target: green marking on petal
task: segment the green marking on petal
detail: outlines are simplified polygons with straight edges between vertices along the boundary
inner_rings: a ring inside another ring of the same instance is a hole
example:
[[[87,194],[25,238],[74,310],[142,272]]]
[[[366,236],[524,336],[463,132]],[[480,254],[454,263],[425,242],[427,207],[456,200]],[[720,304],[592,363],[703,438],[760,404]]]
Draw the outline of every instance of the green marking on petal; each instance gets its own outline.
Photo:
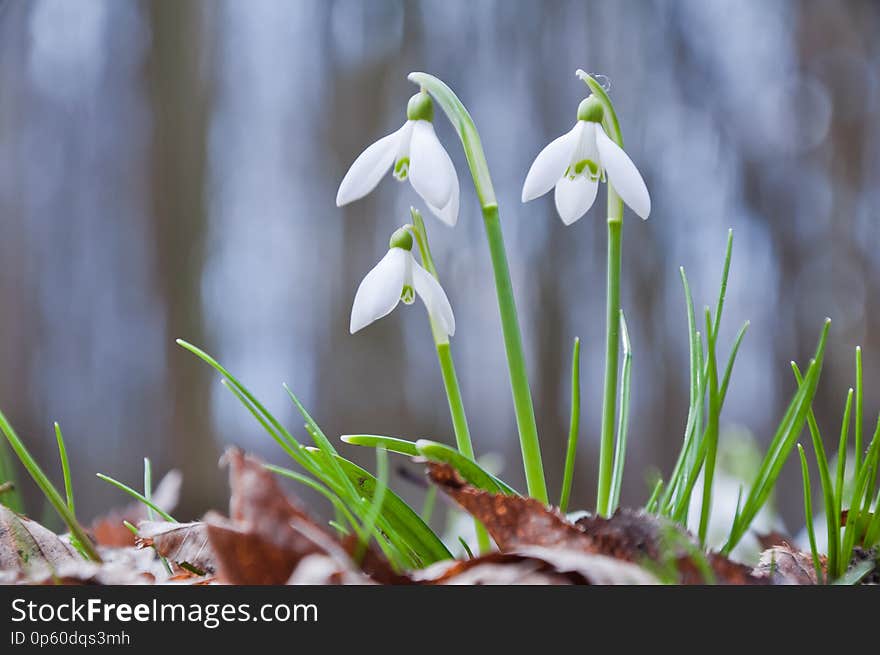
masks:
[[[413,287],[409,285],[404,285],[403,289],[401,293],[401,299],[405,304],[410,305],[414,303],[415,297],[415,291]]]
[[[408,176],[408,171],[410,163],[410,159],[407,157],[403,157],[395,162],[394,170],[393,174],[396,179],[401,182],[406,180]]]

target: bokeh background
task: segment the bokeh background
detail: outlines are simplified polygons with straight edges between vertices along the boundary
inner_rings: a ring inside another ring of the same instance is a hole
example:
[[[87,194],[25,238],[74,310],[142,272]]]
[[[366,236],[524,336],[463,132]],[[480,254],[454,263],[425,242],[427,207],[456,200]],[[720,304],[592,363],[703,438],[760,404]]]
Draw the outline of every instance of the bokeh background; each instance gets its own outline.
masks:
[[[289,426],[300,426],[280,385],[287,381],[330,435],[359,432],[454,440],[426,317],[418,306],[399,312],[352,337],[346,328],[354,291],[418,197],[389,178],[370,197],[341,210],[333,205],[337,185],[357,153],[404,121],[409,70],[427,70],[448,81],[468,106],[481,133],[499,198],[551,494],[558,494],[568,421],[570,347],[574,335],[582,338],[583,425],[573,506],[591,506],[594,498],[603,363],[605,230],[601,206],[567,229],[555,215],[551,196],[522,206],[520,188],[533,156],[550,140],[570,128],[585,87],[573,76],[577,67],[608,76],[629,152],[644,174],[654,202],[650,221],[625,217],[623,301],[634,347],[634,375],[625,503],[643,503],[651,471],[669,472],[681,440],[688,402],[687,326],[678,266],[686,266],[698,308],[715,301],[728,226],[736,236],[721,345],[723,358],[740,323],[751,320],[722,418],[727,442],[768,442],[794,388],[788,361],[808,358],[826,314],[835,320],[815,412],[831,443],[854,371],[854,346],[864,345],[867,430],[880,406],[880,314],[878,310],[880,210],[880,4],[871,0],[490,1],[316,0],[194,1],[0,0],[0,406],[45,465],[56,470],[52,421],[60,421],[69,442],[79,512],[86,517],[124,500],[92,475],[98,470],[135,483],[146,455],[160,472],[175,466],[185,473],[183,518],[225,504],[225,476],[216,466],[222,447],[234,443],[279,462],[281,453],[207,367],[174,344],[178,336],[204,346],[241,377]],[[455,230],[427,218],[436,261],[459,320],[453,347],[476,448],[497,455],[503,476],[524,487],[488,255],[475,194],[454,132],[438,112],[437,128],[461,174],[462,210]],[[792,531],[803,525],[799,469],[791,460],[776,501]],[[416,503],[422,491],[399,477],[394,485]],[[372,466],[372,455],[347,446],[344,453]],[[39,496],[28,486],[33,514],[39,514]]]

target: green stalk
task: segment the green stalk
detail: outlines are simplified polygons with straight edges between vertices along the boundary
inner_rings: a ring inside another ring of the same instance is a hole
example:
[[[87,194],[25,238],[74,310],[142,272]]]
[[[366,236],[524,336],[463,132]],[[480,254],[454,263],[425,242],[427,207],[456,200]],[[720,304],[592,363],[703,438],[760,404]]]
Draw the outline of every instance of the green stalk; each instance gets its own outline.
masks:
[[[461,393],[447,335],[436,327],[432,319],[431,325],[442,376],[447,397],[458,449],[463,455],[474,460],[474,453]],[[431,253],[426,230],[421,214],[414,208],[410,208],[413,224],[411,231],[419,248],[422,263],[427,271],[439,282],[439,276]]]
[[[564,472],[559,504],[559,510],[565,514],[567,510],[573,479],[579,430],[580,408],[580,378],[579,367],[580,339],[575,337],[572,356],[570,426],[564,468]]]
[[[818,553],[813,522],[812,510],[811,489],[808,466],[804,450],[799,442],[797,446],[799,453],[801,462],[803,482],[803,489],[805,513],[805,519],[811,551],[812,559],[817,578],[819,584],[823,583],[822,569]],[[831,570],[830,563],[829,564],[829,570]]]
[[[846,448],[848,439],[848,432],[851,419],[851,412],[854,389],[850,388],[847,393],[843,417],[840,431],[840,435],[838,449],[838,456],[835,485],[835,510],[837,515],[836,520],[839,522],[839,516],[843,500],[843,491],[845,475],[847,452]],[[839,532],[839,523],[838,524],[838,534]]]
[[[613,457],[619,358],[620,277],[621,271],[622,239],[622,203],[612,198],[617,194],[608,183],[608,214],[607,286],[606,321],[606,344],[603,410],[602,414],[597,503],[597,512],[605,517],[610,513],[611,491],[611,479],[613,471]],[[615,213],[615,206],[619,206],[619,210]]]
[[[71,513],[75,515],[75,507],[71,476],[68,456],[64,439],[59,423],[55,421],[54,427],[61,465],[67,506]]]
[[[442,108],[459,135],[471,172],[476,192],[481,206],[493,269],[515,413],[529,495],[544,503],[549,502],[541,457],[538,435],[513,291],[500,223],[497,201],[479,135],[470,114],[452,90],[437,77],[414,71],[407,78],[430,93]]]
[[[862,454],[863,440],[863,373],[861,347],[856,347],[856,368],[855,429],[854,433],[855,443],[854,478],[858,477],[860,471]]]
[[[76,540],[83,555],[88,559],[98,563],[102,561],[93,543],[82,527],[65,501],[30,453],[2,412],[0,412],[0,429],[4,434],[10,446],[46,498],[63,520],[71,534],[72,539]]]
[[[178,522],[172,516],[163,510],[150,500],[144,495],[125,484],[105,474],[97,473],[96,477],[108,483],[131,496],[145,505],[149,509],[153,510],[157,514],[165,521],[174,523]]]
[[[819,471],[821,487],[826,516],[828,563],[829,570],[836,570],[837,565],[840,525],[840,514],[836,507],[834,488],[831,479],[827,458],[821,434],[813,411],[811,406],[807,420]],[[796,363],[792,361],[791,365],[798,385],[803,385],[803,378]],[[799,443],[797,448],[802,449]]]
[[[607,221],[608,229],[606,315],[606,347],[602,421],[601,425],[599,470],[597,500],[597,513],[607,516],[610,512],[612,501],[611,493],[614,458],[614,440],[618,384],[619,350],[620,280],[621,276],[623,203],[609,179],[607,186]],[[592,77],[579,69],[576,74],[590,89],[603,106],[603,126],[607,134],[619,147],[624,147],[619,123],[613,104],[602,86]]]
[[[21,493],[19,488],[14,464],[14,460],[10,453],[4,440],[0,440],[0,504],[4,505],[15,512],[22,513],[24,509]]]
[[[719,417],[720,411],[718,378],[716,356],[716,336],[713,332],[711,313],[708,306],[705,311],[706,316],[707,338],[708,377],[709,385],[709,408],[706,433],[705,437],[707,444],[699,533],[700,543],[705,546],[711,509],[712,490],[717,452],[717,448],[719,433]]]
[[[447,334],[438,327],[429,315],[434,340],[453,425],[458,450],[469,459],[476,459],[473,448],[459,384]],[[439,276],[430,249],[425,226],[420,212],[411,206],[410,210],[413,222],[412,231],[418,246],[422,262],[426,270],[439,282]],[[476,536],[480,553],[488,553],[491,548],[488,531],[475,519]]]

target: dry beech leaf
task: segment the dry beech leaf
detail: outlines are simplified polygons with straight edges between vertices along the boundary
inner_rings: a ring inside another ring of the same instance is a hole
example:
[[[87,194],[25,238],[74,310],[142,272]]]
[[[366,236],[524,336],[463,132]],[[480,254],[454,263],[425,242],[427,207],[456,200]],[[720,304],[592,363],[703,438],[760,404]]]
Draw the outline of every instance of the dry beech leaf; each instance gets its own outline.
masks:
[[[83,562],[82,558],[71,545],[49,530],[36,522],[16,513],[4,506],[0,505],[0,570],[14,573],[14,579],[44,577],[56,571],[63,565]]]
[[[612,517],[584,516],[573,524],[557,511],[533,499],[486,492],[467,484],[450,465],[428,462],[429,478],[470,514],[484,525],[502,552],[526,552],[536,546],[549,552],[556,551],[600,556],[630,563],[636,567],[651,562],[660,562],[671,549],[681,584],[700,584],[705,581],[687,549],[675,545],[676,540],[693,544],[692,537],[672,523],[641,511],[619,510]],[[766,580],[752,573],[750,568],[736,563],[721,555],[708,554],[708,562],[716,577],[716,582],[724,584],[765,584]],[[585,581],[590,581],[589,568],[576,567],[573,572],[579,572]],[[593,584],[613,583],[593,580]],[[597,567],[608,563],[598,560]],[[645,572],[652,581],[657,579]],[[669,533],[676,538],[670,542]],[[633,574],[629,568],[624,573]]]
[[[208,540],[207,530],[203,522],[179,523],[160,521],[142,521],[138,526],[138,537],[137,544],[139,548],[152,547],[161,556],[178,565],[186,564],[207,574],[213,574],[216,570],[216,561]]]
[[[758,564],[753,571],[757,575],[764,576],[775,584],[790,585],[812,585],[818,583],[811,553],[801,551],[794,548],[788,543],[784,543],[766,550],[762,553]],[[825,557],[820,557],[820,564],[824,570],[826,564]]]
[[[568,585],[576,582],[565,575],[557,572],[547,562],[517,554],[494,552],[473,559],[457,561],[453,560],[436,563],[414,574],[414,579],[422,584],[443,585]]]
[[[771,531],[767,533],[763,533],[755,531],[754,534],[759,545],[762,550],[766,550],[772,548],[772,547],[790,543],[793,539],[789,536],[779,531]]]
[[[450,465],[432,462],[427,462],[429,478],[470,514],[484,525],[502,552],[528,546],[567,547],[593,553],[591,540],[578,528],[564,519],[560,514],[534,499],[486,492],[467,484]]]
[[[288,581],[298,564],[306,557],[313,554],[327,554],[328,544],[335,544],[341,558],[345,554],[334,538],[312,521],[305,512],[286,497],[273,475],[264,468],[261,462],[237,449],[229,449],[222,460],[229,465],[231,494],[229,520],[216,513],[209,513],[204,520],[210,545],[216,557],[218,580],[233,584],[283,584]]]
[[[439,562],[414,574],[414,580],[426,584],[459,585],[503,585],[507,584],[526,585],[534,584],[547,585],[591,584],[599,585],[630,584],[648,585],[659,583],[654,576],[637,565],[617,559],[570,549],[533,546],[506,553],[492,553],[469,560]]]
[[[135,546],[136,538],[129,529],[122,523],[126,521],[134,525],[148,518],[148,509],[141,503],[136,501],[120,509],[113,510],[102,516],[95,519],[90,526],[90,531],[97,544],[104,546],[115,547]],[[171,470],[162,479],[153,491],[151,500],[161,509],[170,514],[178,504],[182,481],[182,474],[176,470]]]

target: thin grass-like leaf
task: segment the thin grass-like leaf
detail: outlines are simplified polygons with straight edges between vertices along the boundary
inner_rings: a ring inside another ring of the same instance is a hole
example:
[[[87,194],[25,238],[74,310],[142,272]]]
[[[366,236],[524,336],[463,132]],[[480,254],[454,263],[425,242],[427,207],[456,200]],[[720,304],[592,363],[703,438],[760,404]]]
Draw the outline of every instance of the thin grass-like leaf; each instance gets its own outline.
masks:
[[[620,393],[618,428],[614,457],[614,465],[611,486],[611,513],[618,508],[623,476],[624,466],[626,455],[629,415],[630,393],[630,385],[632,358],[632,351],[626,322],[622,309],[620,315],[620,329],[623,352],[623,358]]]
[[[71,513],[75,515],[75,506],[71,475],[68,455],[65,442],[62,431],[58,422],[54,422],[54,427],[61,465],[65,491],[66,503]]]
[[[840,526],[839,511],[836,511],[835,495],[823,440],[813,411],[811,406],[807,416],[807,421],[817,462],[819,472],[821,489],[825,508],[828,546],[828,566],[830,570],[836,570],[839,547],[839,538]],[[792,361],[791,365],[798,385],[803,385],[803,378],[796,363]]]
[[[379,435],[373,435],[360,434],[356,435],[341,435],[340,440],[348,444],[366,447],[377,448],[383,448],[389,451],[415,457],[419,455],[414,442],[394,437]]]
[[[371,534],[375,529],[378,519],[382,512],[384,500],[388,489],[388,455],[386,450],[382,448],[376,449],[377,469],[376,481],[372,496],[368,513],[364,523],[364,530],[367,534]],[[367,539],[361,538],[359,544],[358,552],[355,559],[359,561],[363,556],[368,545]]]
[[[835,508],[837,515],[837,521],[839,521],[839,515],[842,507],[847,455],[848,432],[851,421],[851,414],[854,389],[848,389],[840,432],[838,448],[838,455],[835,485]]]
[[[653,486],[652,491],[645,505],[645,511],[651,513],[656,512],[659,501],[660,494],[663,488],[663,478],[659,476]]]
[[[569,431],[564,468],[563,480],[560,495],[559,508],[564,513],[567,509],[573,481],[576,458],[577,443],[579,434],[580,406],[580,340],[576,336],[573,347],[571,370],[571,394]]]
[[[718,374],[716,357],[715,338],[714,334],[707,338],[707,375],[709,383],[709,408],[706,433],[704,439],[706,443],[706,457],[704,465],[704,481],[699,528],[698,532],[700,543],[705,546],[711,509],[712,493],[719,435],[720,407]],[[707,306],[705,314],[707,333],[713,333],[711,313]]]
[[[330,463],[332,472],[336,475],[338,480],[344,485],[352,496],[358,496],[354,487],[338,463],[335,457],[338,453],[321,429],[292,391],[286,383],[282,386],[300,413],[306,421],[306,427],[319,449],[328,454],[328,460]]]
[[[786,459],[803,428],[821,373],[830,320],[826,319],[821,332],[814,359],[810,363],[804,378],[804,383],[800,385],[785,413],[751,487],[741,514],[733,524],[726,544],[722,549],[723,554],[729,554],[746,532],[757,514],[768,499],[777,478]]]
[[[263,464],[264,468],[274,473],[295,481],[310,488],[326,498],[333,506],[334,508],[356,532],[360,532],[360,526],[354,516],[343,501],[333,492],[327,487],[314,479],[284,467],[270,464]]]
[[[437,442],[421,439],[416,442],[416,447],[420,454],[429,460],[448,464],[457,470],[464,479],[475,487],[494,493],[502,493],[510,495],[520,495],[514,489],[493,475],[489,473],[472,460],[446,445]]]
[[[854,477],[858,477],[861,465],[863,442],[863,378],[862,355],[861,348],[859,345],[856,349],[856,362],[855,415],[854,446],[855,450],[854,469]]]
[[[805,453],[802,446],[799,442],[797,446],[801,462],[805,516],[805,520],[811,551],[812,560],[819,584],[823,584],[823,579],[822,568],[817,547],[813,521],[811,490],[809,475],[809,470]]]
[[[96,477],[108,483],[126,493],[142,503],[149,509],[151,509],[163,519],[166,521],[176,523],[177,520],[139,492],[125,484],[105,474],[97,473]]]
[[[34,481],[43,493],[45,497],[62,519],[73,537],[79,545],[84,556],[93,561],[101,563],[101,559],[91,540],[77,520],[75,515],[25,446],[3,413],[0,411],[0,430],[5,436],[10,446]]]
[[[836,585],[854,585],[859,584],[866,575],[873,571],[877,563],[873,561],[864,561],[855,566],[850,570],[846,572],[833,583]]]
[[[392,491],[388,488],[383,505],[383,512],[378,521],[387,521],[388,529],[400,535],[421,560],[421,566],[453,557],[443,543],[414,510]],[[377,483],[375,477],[364,469],[336,454],[337,461],[352,482],[369,502],[373,499]],[[323,460],[327,456],[315,448],[315,455]]]

